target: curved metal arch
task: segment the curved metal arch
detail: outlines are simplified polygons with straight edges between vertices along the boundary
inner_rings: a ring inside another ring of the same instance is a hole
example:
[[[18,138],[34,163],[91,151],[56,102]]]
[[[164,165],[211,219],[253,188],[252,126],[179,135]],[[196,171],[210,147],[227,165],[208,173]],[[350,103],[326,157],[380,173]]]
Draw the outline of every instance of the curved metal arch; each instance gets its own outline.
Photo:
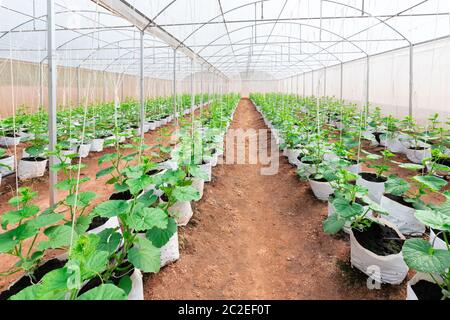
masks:
[[[225,68],[224,70],[228,71],[230,66],[232,66],[232,62],[230,62],[234,57],[235,56],[230,56],[230,58],[228,58],[222,63],[216,66],[219,67],[217,68],[223,67]],[[238,49],[235,51],[238,51],[249,48],[252,45],[248,45]],[[273,46],[285,48],[289,48],[289,46],[284,46],[280,44],[276,45]],[[320,60],[315,59],[316,61],[317,62],[323,66],[326,66],[319,61]],[[297,61],[297,62],[301,63],[302,61],[301,59],[295,58]],[[312,70],[309,66],[304,63],[303,63],[306,67]],[[299,51],[296,47],[294,50]],[[225,63],[229,63],[229,64],[224,66]],[[267,51],[266,49],[265,51]]]
[[[36,20],[42,21],[43,22],[47,22],[47,20],[42,19],[48,16],[47,15],[47,14],[36,17],[34,17],[21,23],[4,33],[0,36],[0,39],[18,28]],[[72,13],[79,13],[77,12],[86,13],[98,13],[110,16],[117,18],[117,16],[109,12],[99,12],[91,10],[80,10],[76,11],[72,10],[66,10],[64,11],[59,11],[55,12],[55,15],[61,14]],[[69,29],[67,30],[69,31],[76,32]]]
[[[305,41],[304,42],[312,45],[319,48],[319,49],[324,50],[324,48],[321,46],[310,41],[305,40],[299,37],[290,36],[280,35],[276,35],[276,37],[279,37],[297,40],[301,41]],[[334,57],[337,61],[342,62],[342,60],[340,59],[334,54],[325,49],[326,52],[327,53]],[[228,47],[225,47],[219,50],[210,57],[216,57],[214,56],[227,48]],[[241,43],[240,42],[252,39],[252,38],[249,37],[249,38],[242,39],[237,42],[237,43]],[[288,46],[284,46],[282,47],[292,48],[297,49],[294,47]],[[255,38],[266,37],[264,36],[258,36]],[[242,49],[238,49],[236,50],[240,50]]]
[[[338,2],[331,0],[322,0],[322,1],[331,3],[353,9],[363,14],[367,14],[367,16],[376,20],[380,23],[385,25],[396,33],[411,45],[411,41],[399,31],[395,28],[385,21],[373,15],[369,12],[365,10],[346,4]],[[222,14],[219,14],[201,25],[187,36],[182,42],[184,43],[191,37],[210,22],[214,21],[222,16]],[[271,1],[273,0],[264,0],[260,1],[256,1],[243,5],[234,8],[227,11],[223,13],[223,16],[231,12],[244,8],[244,7],[253,5],[256,3]],[[347,39],[345,40],[350,42],[352,41]],[[257,24],[261,26],[261,23]],[[341,37],[342,38],[346,39],[345,37]]]
[[[281,25],[285,24],[289,24],[303,26],[324,31],[333,35],[346,42],[347,42],[356,48],[367,56],[368,56],[367,52],[364,51],[364,50],[354,43],[339,35],[327,29],[321,28],[313,25],[302,23],[295,22],[291,21],[282,21],[277,23]],[[227,33],[215,39],[206,45],[200,50],[199,49],[198,53],[199,55],[202,51],[215,42],[226,36],[227,36],[228,33]],[[252,27],[252,25],[248,25],[248,26],[241,27],[232,31],[229,32],[229,34],[248,28]],[[274,24],[274,22],[265,22],[267,23],[262,23],[258,25],[263,25]]]
[[[136,53],[141,48],[134,48],[136,49],[132,49],[128,50],[123,54],[117,57],[107,65],[103,71],[106,72],[109,68],[111,66],[124,57],[129,54]],[[125,69],[126,69],[130,66],[136,63],[140,59],[133,59],[132,62],[127,65],[126,65]],[[150,57],[152,56],[144,56],[144,58]],[[171,49],[170,49],[168,50],[173,50]]]
[[[117,44],[123,42],[135,40],[130,38],[131,39],[123,39],[116,41],[110,42],[101,47],[95,49],[90,52],[90,54],[79,63],[78,67],[81,67],[81,65],[103,49],[107,48],[109,46]],[[133,52],[139,48],[134,48],[136,49],[125,49],[127,53]],[[153,39],[150,41],[164,44],[166,44],[165,43],[159,40],[153,40]],[[114,61],[118,61],[117,57]],[[146,40],[149,41],[151,40]]]

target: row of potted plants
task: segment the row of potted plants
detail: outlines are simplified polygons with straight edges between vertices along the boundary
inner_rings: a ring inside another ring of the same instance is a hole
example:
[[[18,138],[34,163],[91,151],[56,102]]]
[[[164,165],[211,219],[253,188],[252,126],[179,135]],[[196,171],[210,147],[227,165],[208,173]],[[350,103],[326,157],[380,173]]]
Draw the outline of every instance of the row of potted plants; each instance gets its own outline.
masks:
[[[90,152],[102,152],[104,148],[113,145],[112,140],[117,139],[122,143],[129,138],[140,135],[140,117],[139,104],[135,101],[129,100],[120,104],[116,103],[109,103],[90,106],[86,108],[81,107],[64,109],[57,113],[57,133],[58,145],[63,155],[77,154],[77,157],[86,158]],[[0,172],[3,176],[13,173],[16,168],[15,162],[17,161],[17,172],[20,179],[28,179],[43,176],[48,165],[48,159],[44,153],[48,148],[48,114],[42,109],[35,113],[26,114],[22,107],[15,116],[4,119],[0,122],[0,144],[8,148],[0,157]],[[146,100],[146,121],[144,125],[144,132],[156,129],[170,122],[174,119],[172,103],[172,97],[166,97]],[[188,114],[191,106],[191,95],[182,95],[178,98],[180,102],[178,115]],[[12,148],[22,142],[26,144],[19,161],[16,157]],[[211,98],[206,95],[197,95],[195,99],[196,105]],[[70,162],[70,157],[64,157],[64,161]]]
[[[382,117],[379,109],[360,108],[332,98],[301,97],[277,94],[253,94],[252,98],[288,161],[298,168],[298,174],[302,180],[308,181],[315,196],[319,199],[328,202],[328,217],[323,223],[324,232],[334,234],[342,230],[350,234],[351,260],[352,265],[381,283],[399,284],[404,280],[410,268],[420,272],[408,284],[408,298],[449,298],[449,281],[450,253],[448,240],[450,216],[450,192],[445,190],[450,170],[449,161],[450,133],[446,123],[440,122],[437,115],[430,117],[428,125],[422,128],[410,116],[400,121],[391,116]],[[425,200],[432,194],[440,196],[443,203],[438,206]],[[395,167],[408,170],[412,173],[405,179],[395,174]],[[396,154],[406,154],[406,163],[393,160]],[[371,170],[365,172],[362,162]]]
[[[190,123],[181,118],[173,148],[167,147],[168,133],[162,131],[158,146],[146,146],[137,136],[127,143],[120,143],[119,139],[111,139],[113,152],[105,154],[97,160],[102,167],[96,174],[97,178],[108,177],[106,184],[114,186],[114,193],[105,201],[98,204],[91,210],[92,202],[97,196],[93,191],[80,191],[89,177],[80,178],[79,171],[85,168],[64,161],[64,157],[70,157],[74,155],[64,155],[61,149],[46,153],[57,157],[61,161],[50,169],[60,171],[68,178],[56,184],[58,189],[66,192],[66,197],[54,206],[43,211],[32,203],[37,194],[28,188],[19,188],[19,196],[12,198],[9,202],[15,209],[1,216],[0,253],[13,256],[18,261],[2,276],[25,272],[23,276],[0,295],[0,299],[32,300],[45,299],[98,300],[143,299],[142,273],[154,273],[179,258],[178,227],[186,225],[192,216],[191,201],[197,201],[202,197],[204,183],[210,179],[209,169],[215,165],[223,149],[223,137],[232,118],[238,96],[231,94],[222,97],[216,97],[203,112],[199,120]],[[45,261],[46,251],[59,249],[60,254],[54,259]]]

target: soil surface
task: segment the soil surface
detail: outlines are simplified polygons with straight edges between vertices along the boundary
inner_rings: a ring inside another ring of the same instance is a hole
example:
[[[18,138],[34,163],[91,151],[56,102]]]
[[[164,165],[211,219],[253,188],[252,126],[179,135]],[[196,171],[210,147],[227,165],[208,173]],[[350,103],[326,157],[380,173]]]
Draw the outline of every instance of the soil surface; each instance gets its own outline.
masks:
[[[349,254],[350,248],[347,235],[329,236],[322,231],[322,221],[327,217],[327,204],[316,200],[308,184],[300,181],[295,169],[280,152],[278,173],[274,175],[261,175],[261,168],[269,166],[260,164],[250,164],[220,164],[213,169],[213,181],[206,184],[203,199],[194,205],[194,215],[188,226],[179,230],[181,253],[180,260],[164,268],[157,274],[145,276],[144,288],[146,299],[404,299],[406,295],[405,284],[397,286],[383,285],[381,290],[369,290],[366,285],[367,277],[349,265]],[[243,98],[238,107],[231,129],[267,129],[262,118],[249,100]],[[226,148],[236,148],[237,141],[227,141]],[[248,140],[244,147],[248,154],[249,145]],[[255,140],[257,131],[250,136]]]
[[[373,223],[361,233],[359,230],[353,230],[356,239],[360,245],[374,253],[381,256],[387,256],[393,254],[398,254],[402,250],[403,242],[399,237],[395,230],[389,227],[381,225],[376,223]]]
[[[421,280],[411,287],[414,291],[419,300],[441,300],[443,295],[442,296],[442,292],[441,288],[437,284],[423,280]]]

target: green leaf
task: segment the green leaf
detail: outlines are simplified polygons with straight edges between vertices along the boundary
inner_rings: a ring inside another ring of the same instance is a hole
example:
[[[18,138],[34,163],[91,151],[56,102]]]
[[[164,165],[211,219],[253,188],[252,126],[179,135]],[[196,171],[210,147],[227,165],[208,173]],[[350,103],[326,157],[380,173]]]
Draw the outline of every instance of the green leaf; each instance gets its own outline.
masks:
[[[371,210],[378,213],[386,215],[389,215],[389,213],[382,207],[377,203],[373,201],[368,197],[367,196],[363,198],[363,201],[368,204],[368,205],[370,209]]]
[[[198,166],[196,165],[194,165],[189,167],[189,172],[192,177],[201,179],[206,180],[209,178],[207,173]]]
[[[45,147],[36,145],[37,146],[31,146],[25,149],[25,151],[33,157],[37,157],[43,154],[44,150],[44,148]]]
[[[102,156],[98,159],[98,164],[100,165],[106,162],[108,162],[118,158],[118,154],[116,153],[109,153],[111,154],[106,154]]]
[[[135,179],[130,179],[126,180],[126,184],[128,185],[130,192],[134,195],[138,194],[140,192],[145,188],[152,184],[152,180],[148,175],[144,175],[139,178]]]
[[[88,291],[77,298],[77,300],[88,300],[92,301],[97,300],[127,300],[127,295],[124,290],[112,284],[103,284]]]
[[[330,216],[324,221],[323,222],[323,229],[325,233],[330,234],[335,234],[339,232],[344,227],[347,220],[338,216],[337,214],[334,214]]]
[[[129,261],[137,268],[145,272],[151,272],[155,273],[159,271],[160,267],[160,250],[153,245],[149,240],[145,238],[137,237],[136,239],[137,243],[129,250],[128,257]]]
[[[168,213],[163,210],[159,208],[143,208],[139,209],[135,209],[133,213],[127,216],[126,221],[127,219],[127,225],[131,228],[137,231],[145,231],[155,227],[162,229],[164,229],[167,227],[168,219]]]
[[[15,232],[14,234],[14,230],[10,231],[0,234],[0,253],[7,253],[11,251],[19,242],[18,240],[14,238]]]
[[[403,163],[405,164],[400,164],[399,167],[405,169],[413,171],[416,171],[424,169],[424,166],[419,164],[407,163]]]
[[[110,252],[97,250],[92,253],[89,256],[86,260],[82,267],[83,278],[86,279],[101,273],[106,269],[108,262],[109,257],[109,253]]]
[[[44,276],[39,284],[33,285],[26,288],[9,299],[13,300],[63,300],[68,290],[67,285],[68,276],[66,268],[62,268],[51,271]]]
[[[6,229],[9,224],[15,224],[19,222],[23,219],[25,219],[35,215],[40,211],[39,207],[35,205],[28,205],[19,210],[11,211],[7,212],[0,217],[0,218],[2,222],[2,229]]]
[[[138,198],[138,203],[140,203],[147,207],[148,207],[154,204],[158,199],[158,197],[157,196],[153,194],[154,190],[150,190]]]
[[[81,193],[69,195],[66,199],[66,203],[71,206],[76,206],[82,208],[87,207],[93,199],[95,199],[97,195],[96,194],[95,192],[79,192]]]
[[[450,267],[450,251],[447,250],[435,249],[430,245],[430,243],[422,239],[409,239],[405,241],[402,251],[405,262],[411,268],[419,272],[432,273],[443,273]]]
[[[426,175],[428,176],[415,176],[412,178],[416,181],[417,181],[427,188],[432,191],[438,191],[444,187],[448,184],[444,179],[436,177],[437,176],[430,176]]]
[[[115,168],[113,167],[110,167],[100,170],[96,173],[96,177],[97,179],[101,177],[105,176],[113,172]]]
[[[396,196],[401,196],[410,189],[410,184],[405,180],[396,176],[392,175],[388,178],[388,179],[385,184],[385,192]]]
[[[129,203],[127,201],[123,200],[111,200],[104,202],[95,207],[93,211],[93,213],[100,216],[105,218],[109,218],[114,217],[127,212],[129,207]]]
[[[43,233],[48,237],[48,241],[43,241],[38,245],[39,250],[44,250],[50,248],[54,249],[69,246],[71,237],[72,231],[71,227],[66,225],[57,225],[59,226],[54,226],[47,228]],[[77,240],[77,235],[78,234],[74,233],[74,240]]]
[[[101,238],[97,246],[97,249],[101,251],[105,251],[110,253],[110,254],[114,253],[117,249],[121,241],[122,237],[122,235],[118,232],[111,228],[104,230],[97,235]]]
[[[177,225],[176,221],[172,218],[171,217],[168,221],[167,228],[164,229],[160,229],[155,227],[151,229],[146,232],[146,238],[151,241],[154,246],[158,248],[160,248],[166,244],[167,244],[170,239],[177,231]]]
[[[415,217],[420,221],[426,225],[434,229],[450,232],[450,206],[447,203],[446,210],[444,206],[439,207],[434,210],[415,210]]]
[[[88,177],[84,177],[79,180],[74,178],[70,178],[55,184],[55,188],[59,189],[60,190],[68,191],[70,190],[78,184],[81,184],[90,180],[90,178]]]
[[[64,219],[64,215],[60,214],[52,213],[54,214],[44,214],[26,222],[35,228],[38,229],[54,224]]]
[[[15,238],[20,241],[23,240],[25,240],[34,236],[38,233],[38,229],[36,228],[32,225],[28,223],[24,223],[13,230],[15,234]]]
[[[336,214],[343,218],[347,218],[346,219],[359,215],[363,213],[363,208],[360,204],[356,203],[351,203],[347,200],[343,198],[339,197],[338,197],[332,201],[332,204],[335,209]]]
[[[187,201],[196,201],[200,199],[200,194],[196,189],[191,186],[186,186],[182,187],[179,186],[175,187],[172,194],[174,198],[178,201],[182,202]]]
[[[84,234],[88,229],[92,221],[92,217],[88,216],[80,216],[76,219],[75,226],[75,230],[77,233],[78,234]],[[71,222],[69,222],[69,227],[71,224]]]
[[[129,275],[125,275],[127,276],[122,277],[119,282],[118,287],[122,289],[126,294],[128,296],[130,293],[132,289],[132,281]]]

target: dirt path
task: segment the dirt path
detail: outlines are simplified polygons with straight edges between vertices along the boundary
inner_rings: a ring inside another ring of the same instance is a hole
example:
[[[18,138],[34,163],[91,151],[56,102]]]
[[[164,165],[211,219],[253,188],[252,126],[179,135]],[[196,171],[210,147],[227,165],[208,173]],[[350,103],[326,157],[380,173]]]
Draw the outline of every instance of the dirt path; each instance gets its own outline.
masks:
[[[307,184],[299,181],[293,168],[280,153],[280,166],[278,175],[264,176],[260,174],[261,165],[220,165],[214,169],[214,180],[205,187],[205,196],[196,206],[193,219],[187,228],[180,231],[181,257],[179,261],[163,269],[160,273],[146,277],[145,286],[146,299],[403,299],[405,292],[404,286],[383,286],[382,290],[370,291],[366,288],[366,278],[349,267],[349,245],[347,239],[327,236],[322,231],[321,223],[327,213],[327,205],[315,199]],[[249,100],[243,99],[239,105],[231,128],[254,129],[266,129],[261,117]]]

